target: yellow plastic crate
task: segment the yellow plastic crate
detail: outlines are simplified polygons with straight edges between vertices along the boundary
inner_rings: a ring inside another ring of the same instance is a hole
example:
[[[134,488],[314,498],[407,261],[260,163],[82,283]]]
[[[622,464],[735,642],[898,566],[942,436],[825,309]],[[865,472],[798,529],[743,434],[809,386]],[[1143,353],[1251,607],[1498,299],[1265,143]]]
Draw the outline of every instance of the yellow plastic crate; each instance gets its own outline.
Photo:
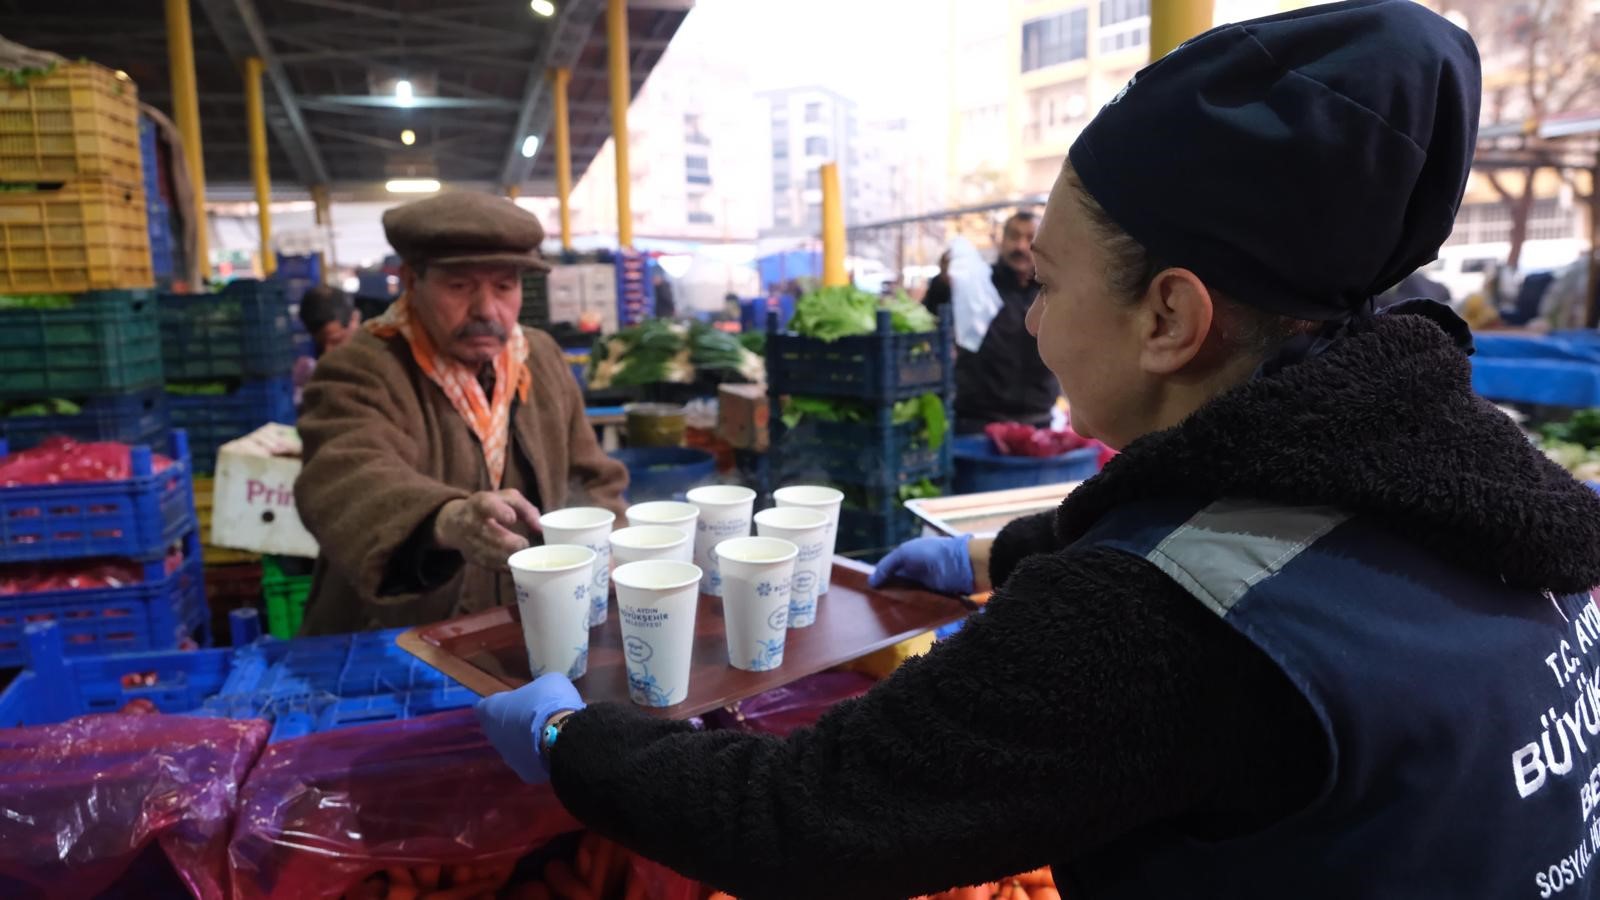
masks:
[[[141,188],[100,181],[73,183],[54,190],[0,191],[0,293],[74,293],[94,290],[144,288],[153,286],[145,197]]]
[[[129,186],[143,185],[138,125],[138,94],[132,81],[96,64],[79,62],[63,65],[47,75],[32,78],[20,86],[0,79],[0,182],[42,183],[105,179]]]
[[[261,558],[258,554],[227,548],[213,546],[209,543],[214,502],[214,478],[207,476],[193,476],[193,487],[200,537],[202,544],[202,557],[204,566],[231,566],[259,562]]]

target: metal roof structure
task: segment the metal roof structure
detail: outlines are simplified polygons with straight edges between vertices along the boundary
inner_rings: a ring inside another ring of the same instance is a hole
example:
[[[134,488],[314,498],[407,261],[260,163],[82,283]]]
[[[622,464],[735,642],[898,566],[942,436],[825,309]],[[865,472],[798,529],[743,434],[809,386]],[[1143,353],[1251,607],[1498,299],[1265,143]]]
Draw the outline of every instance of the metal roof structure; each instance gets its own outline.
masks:
[[[549,135],[553,101],[546,73],[553,67],[571,68],[572,171],[579,178],[611,133],[603,0],[554,0],[555,16],[539,17],[521,0],[192,0],[194,46],[208,196],[215,199],[251,197],[242,60],[254,55],[264,60],[270,162],[276,195],[320,184],[347,198],[376,197],[389,177],[433,177],[449,185],[494,189],[517,184],[525,194],[554,194],[554,150]],[[126,71],[139,87],[141,100],[172,114],[164,6],[161,0],[0,0],[0,35],[21,44]],[[692,6],[694,0],[628,0],[632,89],[636,94]],[[527,135],[540,137],[540,150],[529,160],[520,153]],[[400,79],[412,84],[411,102],[395,94]],[[409,147],[400,138],[408,128],[416,137]]]

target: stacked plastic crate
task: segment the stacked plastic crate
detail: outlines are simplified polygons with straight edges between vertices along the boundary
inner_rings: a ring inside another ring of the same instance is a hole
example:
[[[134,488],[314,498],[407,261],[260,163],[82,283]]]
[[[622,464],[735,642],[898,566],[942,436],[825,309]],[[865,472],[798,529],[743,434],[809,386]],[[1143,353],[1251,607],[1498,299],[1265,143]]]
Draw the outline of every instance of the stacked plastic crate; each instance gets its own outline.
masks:
[[[196,474],[195,493],[204,545],[205,577],[213,624],[219,625],[232,609],[261,606],[263,601],[263,567],[259,556],[210,545],[213,477],[220,447],[270,422],[292,424],[295,419],[291,373],[296,357],[292,313],[283,281],[236,280],[217,294],[162,294],[160,300],[160,342],[166,370],[166,397],[174,425],[188,432]]]
[[[159,349],[154,343],[155,320],[136,89],[127,78],[91,63],[71,63],[0,84],[0,395],[0,434],[14,450],[32,446],[51,434],[164,447],[167,424]]]
[[[259,619],[252,611],[242,611],[232,616],[234,650],[133,654],[89,661],[63,655],[60,629],[46,626],[31,629],[27,637],[28,667],[0,697],[0,728],[56,723],[79,715],[116,711],[140,700],[165,713],[234,718],[265,718],[275,723],[271,741],[370,723],[411,718],[473,705],[478,696],[395,645],[398,630],[285,641],[260,640]]]
[[[769,315],[766,359],[771,407],[769,471],[773,488],[794,484],[821,484],[836,487],[845,495],[836,546],[839,553],[870,554],[890,549],[920,533],[919,520],[904,507],[904,499],[947,492],[951,467],[950,427],[954,389],[949,316],[944,312],[934,333],[894,333],[890,312],[878,311],[876,333],[828,342],[779,330],[777,314]]]
[[[177,245],[176,230],[173,224],[170,182],[161,160],[156,126],[149,118],[141,117],[139,121],[140,150],[143,173],[143,186],[146,198],[147,222],[152,274],[159,284],[166,287],[179,277],[181,252]]]

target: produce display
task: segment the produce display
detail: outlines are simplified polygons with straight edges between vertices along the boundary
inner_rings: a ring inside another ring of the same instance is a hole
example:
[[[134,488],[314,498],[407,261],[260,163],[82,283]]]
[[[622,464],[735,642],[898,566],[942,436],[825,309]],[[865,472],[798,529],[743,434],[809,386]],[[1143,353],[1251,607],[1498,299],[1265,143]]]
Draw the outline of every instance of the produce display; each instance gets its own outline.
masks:
[[[131,477],[131,449],[128,445],[108,442],[81,443],[65,437],[51,439],[34,448],[0,458],[0,487],[125,480]],[[152,454],[153,471],[159,473],[172,465],[171,459],[158,454]]]
[[[597,341],[592,350],[588,384],[593,390],[663,383],[691,384],[700,373],[709,372],[735,376],[746,381],[757,382],[765,377],[763,358],[743,344],[740,337],[722,332],[698,322],[688,325],[660,320],[650,320]]]
[[[1057,456],[1086,446],[1091,442],[1068,429],[1057,431],[1014,422],[990,423],[985,428],[985,433],[998,453],[1003,455],[1044,458]]]
[[[98,561],[43,564],[20,564],[0,567],[0,597],[46,592],[118,588],[144,583],[144,567],[135,561]],[[164,574],[170,575],[182,568],[183,560],[181,549],[173,547],[164,558]]]
[[[81,406],[65,398],[46,398],[41,400],[13,403],[8,405],[0,403],[0,417],[73,416],[80,415],[83,411]]]
[[[830,397],[793,396],[784,398],[782,419],[786,427],[793,429],[808,419],[834,423],[862,423],[874,421],[876,410],[862,402]],[[934,450],[944,443],[949,425],[945,406],[941,397],[934,393],[926,393],[918,397],[897,402],[892,407],[891,424],[898,425],[919,420],[923,422],[922,436]]]
[[[1588,481],[1600,481],[1600,408],[1577,411],[1567,422],[1544,425],[1538,432],[1540,445],[1548,457],[1571,472],[1578,479]]]
[[[39,294],[24,294],[0,295],[0,310],[18,309],[51,310],[67,309],[76,306],[75,298],[71,294],[57,293],[41,293]]]
[[[887,300],[880,301],[879,297],[851,286],[820,288],[801,297],[796,306],[790,329],[800,335],[826,341],[874,333],[876,329],[876,313],[881,308],[890,311],[893,330],[898,333],[923,333],[937,330],[937,320],[922,304],[911,299],[902,292]]]

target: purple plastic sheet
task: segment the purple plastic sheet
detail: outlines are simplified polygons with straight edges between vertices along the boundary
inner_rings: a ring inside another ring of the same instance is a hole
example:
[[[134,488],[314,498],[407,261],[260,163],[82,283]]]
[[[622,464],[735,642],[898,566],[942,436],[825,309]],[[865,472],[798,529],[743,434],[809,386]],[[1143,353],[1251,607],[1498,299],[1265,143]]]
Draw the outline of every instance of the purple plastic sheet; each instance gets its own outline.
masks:
[[[159,849],[180,879],[201,900],[222,900],[226,895],[226,849],[241,782],[267,741],[269,723],[179,716],[114,714],[89,716],[50,726],[0,730],[0,896],[11,898],[91,898],[110,888],[151,845]]]
[[[731,709],[717,711],[705,716],[708,727],[736,729],[786,736],[796,729],[814,724],[821,715],[838,702],[860,696],[877,682],[868,675],[851,672],[823,672],[742,701]]]

